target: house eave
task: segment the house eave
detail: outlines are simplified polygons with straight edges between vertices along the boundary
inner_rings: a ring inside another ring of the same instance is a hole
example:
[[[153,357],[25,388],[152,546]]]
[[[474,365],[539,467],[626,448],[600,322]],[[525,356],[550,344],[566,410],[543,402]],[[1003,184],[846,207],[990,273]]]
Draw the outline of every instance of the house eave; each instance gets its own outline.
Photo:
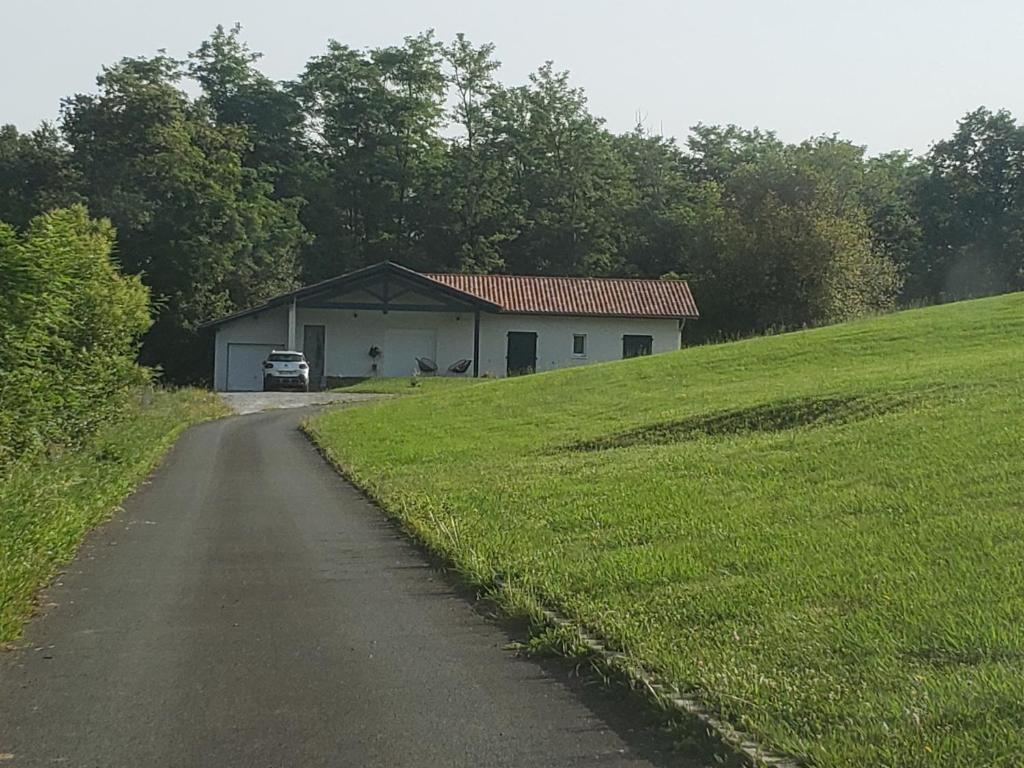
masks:
[[[414,271],[394,262],[385,261],[278,295],[257,306],[204,322],[198,326],[198,330],[209,330],[248,317],[253,317],[293,302],[299,302],[344,288],[355,288],[364,282],[382,275],[393,275],[418,287],[444,297],[449,301],[465,306],[463,311],[478,311],[499,315],[658,320],[699,320],[699,313],[661,313],[525,311],[511,310],[479,296],[448,285],[427,275]],[[360,309],[386,311],[417,311],[423,308],[385,302],[378,305],[360,305]],[[459,307],[447,305],[433,311],[460,311]],[[343,309],[347,308],[340,305],[336,307],[320,307]]]
[[[694,320],[699,319],[699,314],[674,314],[632,313],[601,313],[538,311],[503,310],[494,314],[525,316],[548,317],[575,317],[621,319],[654,320]]]
[[[486,300],[435,281],[421,274],[393,262],[386,261],[278,295],[257,306],[203,322],[197,328],[201,330],[209,330],[251,316],[256,316],[272,309],[348,286],[355,287],[362,281],[384,274],[393,274],[426,290],[435,292],[455,301],[465,304],[468,311],[477,310],[496,313],[501,311],[501,307]],[[400,304],[391,305],[384,303],[379,308],[384,311],[405,311]]]

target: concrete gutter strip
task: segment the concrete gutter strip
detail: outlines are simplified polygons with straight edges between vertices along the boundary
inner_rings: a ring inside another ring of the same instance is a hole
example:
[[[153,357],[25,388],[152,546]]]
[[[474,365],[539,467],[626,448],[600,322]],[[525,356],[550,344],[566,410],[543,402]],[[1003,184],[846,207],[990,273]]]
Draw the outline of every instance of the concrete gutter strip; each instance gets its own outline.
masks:
[[[582,628],[579,624],[556,612],[542,607],[541,612],[545,621],[552,627],[568,629],[576,633],[588,650],[607,667],[625,675],[630,679],[642,685],[652,698],[659,703],[687,716],[695,718],[714,732],[722,741],[756,766],[764,768],[801,768],[801,764],[794,758],[776,753],[756,741],[753,736],[737,729],[727,722],[710,714],[697,699],[683,695],[675,686],[661,682],[648,673],[639,671],[635,665],[626,663],[629,659],[625,654],[609,650],[602,641]]]

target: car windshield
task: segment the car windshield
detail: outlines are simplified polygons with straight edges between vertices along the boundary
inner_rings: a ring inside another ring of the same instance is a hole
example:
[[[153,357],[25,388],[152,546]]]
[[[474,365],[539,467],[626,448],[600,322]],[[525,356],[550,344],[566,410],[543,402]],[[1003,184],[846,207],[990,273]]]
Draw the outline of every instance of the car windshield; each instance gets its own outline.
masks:
[[[274,353],[269,356],[269,361],[274,362],[301,362],[303,359],[303,355],[298,353]]]

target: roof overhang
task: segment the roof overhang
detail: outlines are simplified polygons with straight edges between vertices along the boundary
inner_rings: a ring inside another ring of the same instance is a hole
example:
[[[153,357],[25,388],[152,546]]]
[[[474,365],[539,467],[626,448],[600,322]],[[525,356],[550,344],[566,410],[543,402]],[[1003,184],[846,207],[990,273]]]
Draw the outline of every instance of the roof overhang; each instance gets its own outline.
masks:
[[[694,320],[699,319],[699,314],[670,314],[611,312],[585,312],[531,311],[500,309],[497,313],[508,315],[542,317],[573,317],[648,320]]]
[[[442,296],[470,310],[478,310],[497,313],[503,311],[499,305],[458,289],[445,285],[426,276],[393,262],[385,261],[276,296],[257,306],[201,323],[199,329],[211,329],[247,317],[256,315],[278,307],[335,293],[341,290],[352,290],[371,284],[378,280],[393,277],[424,291]],[[411,309],[398,304],[389,304],[387,294],[382,302],[372,308],[388,311],[402,311]]]

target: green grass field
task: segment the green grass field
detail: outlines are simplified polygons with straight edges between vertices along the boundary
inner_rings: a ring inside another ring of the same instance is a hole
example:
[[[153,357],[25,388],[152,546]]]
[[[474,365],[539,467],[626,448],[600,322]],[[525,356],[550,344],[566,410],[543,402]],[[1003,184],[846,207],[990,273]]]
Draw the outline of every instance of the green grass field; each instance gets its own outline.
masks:
[[[334,460],[408,527],[482,585],[504,576],[503,600],[513,607],[533,599],[559,608],[660,674],[698,693],[708,706],[777,748],[819,766],[1019,766],[1024,751],[1024,293],[917,310],[838,326],[437,392],[328,413],[315,419],[309,429]]]
[[[123,419],[108,426],[79,449],[17,467],[0,482],[0,643],[14,639],[31,611],[34,593],[51,579],[59,566],[72,558],[84,534],[111,514],[118,503],[140,483],[188,425],[226,413],[225,406],[212,394],[193,389],[170,392],[158,391],[146,405],[134,401],[125,411]]]

